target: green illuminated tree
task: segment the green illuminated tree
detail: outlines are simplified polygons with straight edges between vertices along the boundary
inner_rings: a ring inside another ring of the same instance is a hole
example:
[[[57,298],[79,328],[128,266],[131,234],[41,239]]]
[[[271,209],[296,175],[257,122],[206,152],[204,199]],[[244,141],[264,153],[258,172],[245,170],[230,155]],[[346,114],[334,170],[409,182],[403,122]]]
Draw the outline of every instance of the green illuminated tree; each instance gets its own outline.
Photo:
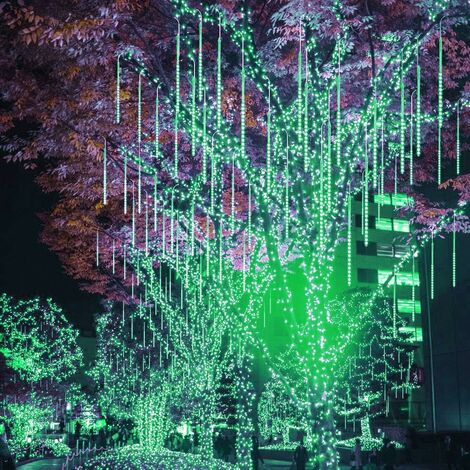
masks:
[[[30,382],[37,382],[43,379],[52,379],[57,383],[71,376],[81,364],[82,358],[82,352],[77,343],[78,330],[71,326],[60,308],[50,299],[43,301],[37,298],[29,300],[16,300],[4,293],[0,297],[0,351],[6,359],[6,364],[16,372],[20,378]]]

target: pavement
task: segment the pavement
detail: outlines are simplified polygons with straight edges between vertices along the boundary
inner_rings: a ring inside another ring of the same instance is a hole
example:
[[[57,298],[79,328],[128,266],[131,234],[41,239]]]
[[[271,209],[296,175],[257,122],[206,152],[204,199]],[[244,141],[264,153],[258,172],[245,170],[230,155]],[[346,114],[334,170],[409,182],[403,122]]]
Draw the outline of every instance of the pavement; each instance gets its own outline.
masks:
[[[60,470],[63,460],[64,459],[47,459],[43,460],[39,460],[27,463],[22,465],[18,465],[18,468],[22,470]],[[258,470],[291,470],[291,463],[286,461],[266,460],[263,466],[261,463]],[[448,467],[444,465],[428,466],[430,465],[399,465],[396,470],[444,470]],[[350,466],[341,466],[341,470],[349,470]],[[307,470],[311,470],[311,467],[307,466]]]
[[[61,467],[64,460],[61,458],[56,459],[42,459],[30,462],[23,464],[18,464],[16,468],[23,470],[60,470]]]

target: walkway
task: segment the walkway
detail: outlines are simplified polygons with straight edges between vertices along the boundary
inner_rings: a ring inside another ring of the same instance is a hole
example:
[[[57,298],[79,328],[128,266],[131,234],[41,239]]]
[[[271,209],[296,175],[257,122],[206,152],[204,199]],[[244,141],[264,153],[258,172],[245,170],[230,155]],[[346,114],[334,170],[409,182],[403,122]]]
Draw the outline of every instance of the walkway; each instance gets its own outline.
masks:
[[[17,465],[17,468],[23,470],[60,470],[62,464],[64,460],[60,458],[58,459],[44,459],[38,460],[21,465],[21,464]]]

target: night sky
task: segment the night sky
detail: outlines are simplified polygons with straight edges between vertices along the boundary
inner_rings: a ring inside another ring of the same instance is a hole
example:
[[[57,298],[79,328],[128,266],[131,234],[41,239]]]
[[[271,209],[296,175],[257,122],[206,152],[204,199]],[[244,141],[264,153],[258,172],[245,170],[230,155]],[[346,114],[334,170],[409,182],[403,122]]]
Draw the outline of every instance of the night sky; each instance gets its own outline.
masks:
[[[17,298],[23,298],[36,296],[51,297],[63,308],[67,316],[75,325],[83,330],[93,330],[93,315],[100,310],[99,297],[81,291],[78,283],[65,273],[56,255],[40,242],[41,223],[37,214],[51,209],[58,195],[42,193],[34,180],[34,172],[24,170],[20,164],[7,163],[0,156],[0,206],[2,210],[2,223],[0,233],[0,241],[2,248],[2,256],[0,264],[0,292],[5,292]]]

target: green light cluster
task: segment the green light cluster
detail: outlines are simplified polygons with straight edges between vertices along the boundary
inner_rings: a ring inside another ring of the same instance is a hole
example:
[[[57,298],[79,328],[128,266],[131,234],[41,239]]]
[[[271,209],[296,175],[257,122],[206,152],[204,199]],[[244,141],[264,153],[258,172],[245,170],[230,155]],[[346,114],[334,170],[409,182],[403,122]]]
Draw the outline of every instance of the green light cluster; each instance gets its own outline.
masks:
[[[16,301],[6,294],[1,294],[0,299],[0,352],[5,356],[7,365],[13,369],[22,379],[33,382],[37,382],[43,379],[49,378],[59,382],[71,376],[81,364],[82,358],[82,351],[77,345],[78,330],[71,326],[60,308],[50,298],[43,302],[39,298]]]

